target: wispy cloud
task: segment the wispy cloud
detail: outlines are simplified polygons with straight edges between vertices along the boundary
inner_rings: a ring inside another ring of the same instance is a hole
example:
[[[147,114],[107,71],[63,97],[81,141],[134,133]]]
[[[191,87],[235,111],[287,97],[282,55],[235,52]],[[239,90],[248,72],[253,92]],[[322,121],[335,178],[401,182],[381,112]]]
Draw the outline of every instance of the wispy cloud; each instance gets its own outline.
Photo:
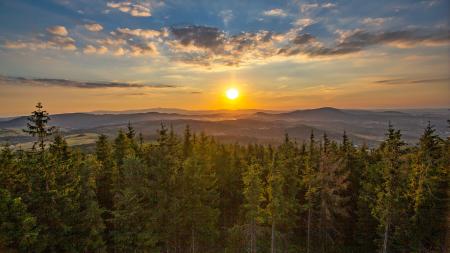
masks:
[[[362,24],[374,26],[381,26],[386,23],[385,22],[389,20],[391,18],[370,18],[370,17],[363,19],[361,22]]]
[[[98,32],[102,30],[103,30],[103,26],[99,24],[95,23],[91,23],[89,24],[85,24],[84,27],[88,30],[92,32]]]
[[[301,12],[303,13],[308,12],[308,11],[319,7],[319,4],[317,3],[310,3],[306,4],[302,4],[300,7]]]
[[[401,47],[421,45],[426,46],[445,45],[450,43],[449,31],[445,30],[417,30],[419,29],[393,31],[371,32],[358,29],[359,30],[347,31],[341,31],[338,39],[334,46],[328,47],[322,45],[322,43],[318,43],[314,40],[310,38],[308,44],[301,44],[295,43],[295,40],[289,45],[283,48],[279,52],[280,54],[289,55],[302,54],[312,56],[333,56],[344,55],[359,52],[371,46],[382,45],[388,45],[396,47]]]
[[[268,10],[267,10],[263,12],[263,15],[267,16],[278,17],[286,17],[288,14],[283,10],[279,8],[274,9]]]
[[[262,30],[255,32],[243,32],[236,34],[231,34],[216,27],[204,26],[180,26],[168,28],[154,29],[147,29],[120,27],[107,34],[95,34],[89,39],[79,42],[82,46],[78,49],[73,38],[69,36],[66,28],[62,26],[55,26],[47,29],[48,33],[27,40],[7,41],[2,45],[9,49],[29,49],[33,50],[46,49],[57,49],[81,52],[88,55],[105,55],[136,57],[164,57],[168,60],[196,65],[211,66],[211,65],[236,66],[252,62],[257,62],[273,57],[307,56],[310,58],[327,56],[328,58],[360,52],[369,48],[382,45],[394,47],[437,46],[448,45],[450,41],[449,30],[445,28],[437,29],[411,29],[383,31],[384,30],[373,31],[369,29],[338,30],[335,41],[331,43],[319,39],[311,33],[303,33],[304,28],[316,22],[310,18],[301,18],[293,21],[291,29],[283,33],[277,33],[273,31]],[[366,23],[381,23],[385,20],[366,19]],[[90,27],[94,30],[98,30],[98,27]]]
[[[295,26],[302,28],[304,28],[311,25],[315,23],[316,22],[312,19],[308,18],[300,18],[296,20],[295,20],[293,24]]]
[[[50,49],[59,49],[63,50],[72,51],[76,50],[77,48],[75,44],[75,40],[73,38],[66,36],[51,36],[45,40],[38,38],[34,38],[28,41],[19,40],[15,41],[6,41],[3,46],[9,49],[27,49],[31,50]]]
[[[300,9],[302,13],[308,13],[308,12],[319,8],[328,9],[334,8],[338,6],[334,3],[325,3],[321,4],[317,3],[306,3],[300,5]]]
[[[223,21],[223,23],[227,26],[228,24],[233,18],[234,17],[233,12],[232,10],[223,10],[219,12],[219,17],[221,17]]]
[[[122,12],[130,14],[131,16],[138,17],[147,17],[151,16],[151,12],[150,5],[149,3],[135,3],[127,1],[123,1],[125,2],[108,2],[106,6],[113,9],[117,9]]]
[[[445,78],[441,78],[421,79],[409,79],[405,78],[399,79],[392,79],[378,80],[374,82],[378,84],[389,85],[399,85],[416,84],[420,84],[439,83],[446,82],[450,81],[450,78],[448,77],[443,77]]]
[[[159,36],[164,35],[164,32],[156,30],[150,29],[137,29],[121,28],[117,28],[116,32],[114,33],[120,36],[134,36],[143,38],[147,39],[154,38]]]
[[[337,6],[335,3],[325,3],[321,5],[323,8],[333,8]]]
[[[116,82],[103,82],[99,81],[95,82],[88,82],[69,80],[64,79],[42,78],[32,78],[0,76],[0,84],[20,85],[41,86],[56,86],[60,87],[83,88],[87,89],[110,88],[175,88],[180,86],[177,86],[168,84],[150,83],[138,83]]]

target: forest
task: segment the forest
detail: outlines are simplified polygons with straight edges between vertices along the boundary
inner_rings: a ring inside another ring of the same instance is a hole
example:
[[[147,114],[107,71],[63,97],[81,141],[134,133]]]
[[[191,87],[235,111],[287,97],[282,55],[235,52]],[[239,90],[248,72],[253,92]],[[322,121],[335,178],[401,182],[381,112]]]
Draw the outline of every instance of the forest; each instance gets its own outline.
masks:
[[[50,123],[50,116],[39,103],[28,119],[28,125],[25,131],[37,140],[31,150],[12,149],[5,145],[0,151],[0,252],[107,252],[224,253],[303,252],[307,253],[346,252],[447,252],[449,241],[449,192],[450,137],[439,137],[429,123],[416,145],[406,145],[399,130],[386,121],[385,140],[375,148],[354,145],[344,132],[340,142],[331,141],[326,135],[318,136],[311,132],[309,141],[299,142],[286,136],[281,145],[241,144],[224,144],[202,133],[193,133],[187,125],[183,136],[176,135],[171,127],[161,124],[155,141],[147,142],[134,129],[131,123],[113,138],[101,134],[93,151],[69,147],[62,136]]]

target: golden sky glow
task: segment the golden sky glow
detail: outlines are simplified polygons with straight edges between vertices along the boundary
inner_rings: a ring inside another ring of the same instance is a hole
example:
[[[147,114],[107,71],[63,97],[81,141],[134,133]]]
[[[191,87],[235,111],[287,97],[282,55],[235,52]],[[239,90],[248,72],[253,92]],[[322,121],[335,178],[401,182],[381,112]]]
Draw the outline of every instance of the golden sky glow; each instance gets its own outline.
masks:
[[[228,99],[233,100],[237,99],[239,96],[239,91],[235,88],[230,88],[226,90],[226,95]]]
[[[111,4],[100,1],[5,1],[0,11],[0,117],[27,114],[39,100],[52,113],[104,110],[124,110],[163,107],[191,109],[264,109],[287,110],[329,106],[341,108],[391,108],[450,107],[450,98],[448,0],[407,2],[398,0],[364,1],[356,2],[314,1],[310,3],[296,0],[268,1],[219,0],[214,2],[189,0],[177,1],[166,0],[157,5],[152,0],[126,1],[127,5],[146,4],[140,13],[126,11],[116,8],[122,0]],[[237,88],[238,96],[234,99],[226,93],[228,88]]]

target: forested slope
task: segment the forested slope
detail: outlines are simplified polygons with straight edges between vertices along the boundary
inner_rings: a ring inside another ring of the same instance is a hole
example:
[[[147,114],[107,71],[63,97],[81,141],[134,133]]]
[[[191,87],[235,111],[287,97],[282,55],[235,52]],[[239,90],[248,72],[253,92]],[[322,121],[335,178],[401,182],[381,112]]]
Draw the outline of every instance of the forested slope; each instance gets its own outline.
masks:
[[[56,134],[48,126],[48,114],[39,106],[29,119],[27,132],[36,138],[36,146],[31,150],[14,150],[4,147],[0,152],[0,251],[25,252],[165,252],[169,253],[248,252],[384,252],[445,252],[447,245],[445,240],[447,231],[450,138],[441,139],[430,124],[414,147],[403,143],[400,131],[389,125],[385,139],[377,148],[355,147],[344,132],[341,142],[330,141],[326,135],[316,136],[310,132],[310,141],[298,143],[286,136],[285,141],[279,146],[257,145],[223,144],[201,133],[192,133],[187,125],[183,136],[177,135],[164,125],[157,131],[157,142],[144,143],[132,126],[118,132],[114,140],[101,135],[97,141],[94,153],[84,153],[68,147],[63,137]],[[51,145],[46,145],[45,139],[52,139]]]

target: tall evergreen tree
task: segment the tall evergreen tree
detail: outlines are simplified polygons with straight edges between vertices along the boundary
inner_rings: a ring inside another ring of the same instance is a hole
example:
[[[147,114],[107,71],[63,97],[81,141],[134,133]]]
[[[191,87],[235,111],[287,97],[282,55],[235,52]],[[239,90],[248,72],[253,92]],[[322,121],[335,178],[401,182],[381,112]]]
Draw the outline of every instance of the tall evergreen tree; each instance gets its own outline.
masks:
[[[117,136],[114,141],[114,150],[113,155],[116,163],[119,168],[123,165],[124,160],[128,157],[132,155],[130,140],[124,132],[120,129]]]
[[[437,235],[442,235],[445,230],[446,214],[448,208],[446,203],[448,182],[448,164],[445,164],[444,146],[442,141],[435,132],[435,128],[429,123],[420,139],[418,150],[413,158],[412,169],[409,182],[410,192],[410,196],[412,207],[412,235],[412,249],[418,252],[438,250],[435,245],[443,245],[445,238]]]
[[[79,166],[79,173],[80,179],[77,188],[78,193],[76,198],[78,208],[73,231],[74,241],[76,242],[74,247],[80,252],[105,252],[106,248],[105,242],[103,239],[103,232],[105,226],[101,216],[102,215],[102,211],[98,203],[96,193],[96,184],[95,175],[99,169],[99,163],[92,156],[88,156]]]
[[[48,122],[50,119],[48,112],[44,110],[42,105],[39,101],[36,106],[36,110],[32,112],[28,118],[27,129],[24,129],[23,131],[34,137],[37,137],[37,141],[33,144],[33,150],[37,144],[42,152],[45,148],[45,144],[46,138],[52,134],[55,129],[54,127],[49,127]]]
[[[404,189],[404,176],[402,172],[404,162],[402,156],[404,152],[404,147],[405,143],[401,140],[401,135],[400,130],[395,130],[391,124],[389,124],[388,131],[386,135],[386,139],[380,148],[382,157],[381,166],[381,173],[383,180],[381,187],[378,189],[377,198],[377,203],[374,212],[380,223],[382,230],[382,242],[381,247],[382,253],[388,253],[390,250],[393,235],[398,227],[402,202],[404,200],[402,192]]]
[[[262,208],[262,204],[265,200],[264,193],[264,187],[262,183],[261,176],[261,168],[256,164],[251,164],[246,171],[243,176],[244,186],[244,190],[245,202],[244,207],[246,211],[246,217],[248,224],[249,243],[248,252],[253,253],[257,253],[257,228],[258,224],[262,222],[262,214],[263,210]]]

